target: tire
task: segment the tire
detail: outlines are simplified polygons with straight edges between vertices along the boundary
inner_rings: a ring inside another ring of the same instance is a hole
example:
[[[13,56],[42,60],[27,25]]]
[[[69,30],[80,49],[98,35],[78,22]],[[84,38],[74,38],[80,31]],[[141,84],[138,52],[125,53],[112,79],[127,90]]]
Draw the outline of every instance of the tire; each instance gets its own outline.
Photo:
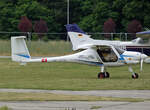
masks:
[[[132,74],[132,78],[134,79],[138,79],[139,75],[136,73],[135,72],[133,76]]]
[[[105,76],[103,72],[99,72],[101,73],[98,73],[98,79],[102,79],[106,77]]]

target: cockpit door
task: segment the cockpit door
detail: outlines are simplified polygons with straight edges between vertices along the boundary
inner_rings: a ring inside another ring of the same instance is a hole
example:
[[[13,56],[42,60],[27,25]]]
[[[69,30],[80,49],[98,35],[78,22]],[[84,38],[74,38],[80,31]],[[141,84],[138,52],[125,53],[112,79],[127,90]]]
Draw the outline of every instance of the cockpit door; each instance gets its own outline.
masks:
[[[97,52],[102,61],[107,63],[108,62],[117,62],[119,57],[119,54],[113,46],[98,46],[97,48]]]

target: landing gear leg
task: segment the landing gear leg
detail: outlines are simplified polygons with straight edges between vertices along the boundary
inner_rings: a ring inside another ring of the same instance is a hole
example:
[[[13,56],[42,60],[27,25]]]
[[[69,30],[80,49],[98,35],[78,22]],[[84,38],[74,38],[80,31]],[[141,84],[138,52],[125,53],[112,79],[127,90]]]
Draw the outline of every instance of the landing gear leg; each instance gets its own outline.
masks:
[[[110,76],[108,72],[105,72],[105,78],[109,78]]]
[[[101,71],[102,72],[98,73],[98,79],[109,78],[110,76],[108,72],[107,72],[105,67],[103,66],[105,65],[101,66]]]
[[[129,70],[132,74],[132,78],[134,79],[138,79],[139,75],[133,71],[132,67],[130,65],[128,69],[129,69]]]

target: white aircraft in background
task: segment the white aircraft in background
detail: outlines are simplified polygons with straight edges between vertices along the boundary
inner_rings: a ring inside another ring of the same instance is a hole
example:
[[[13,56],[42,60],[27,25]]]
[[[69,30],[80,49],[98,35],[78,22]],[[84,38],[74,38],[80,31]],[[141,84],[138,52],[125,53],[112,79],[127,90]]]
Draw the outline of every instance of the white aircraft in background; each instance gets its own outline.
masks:
[[[12,61],[20,62],[21,63],[38,62],[72,62],[85,64],[99,66],[101,67],[101,71],[102,72],[98,73],[98,78],[107,78],[109,77],[109,73],[106,71],[106,67],[111,66],[118,66],[127,65],[129,66],[129,70],[132,74],[132,78],[136,79],[137,77],[138,79],[138,74],[134,72],[131,66],[133,64],[141,63],[141,69],[142,71],[143,60],[147,58],[147,55],[143,54],[139,52],[128,51],[122,50],[111,45],[102,42],[101,44],[87,44],[81,45],[84,50],[71,55],[62,56],[56,57],[38,58],[32,59],[30,55],[24,39],[27,37],[23,36],[20,36],[18,37],[11,37],[11,53]],[[79,33],[77,32],[69,32],[69,34],[77,35],[77,37],[82,38],[82,37],[86,39],[86,38],[90,39],[88,35]],[[80,48],[77,45],[76,49]]]
[[[86,34],[83,30],[79,28],[77,24],[69,24],[67,25],[66,26],[66,30],[67,28],[68,35],[70,38],[73,48],[73,50],[78,50],[87,49],[94,45],[99,45],[104,44],[113,45],[115,47],[121,48],[121,49],[129,51],[134,51],[143,53],[147,55],[148,56],[150,56],[150,31],[149,31],[140,32],[136,33],[137,38],[131,41],[120,41],[104,40],[95,40],[89,37],[92,36],[87,34]],[[150,58],[148,58],[146,59],[145,60],[146,63],[150,63]]]

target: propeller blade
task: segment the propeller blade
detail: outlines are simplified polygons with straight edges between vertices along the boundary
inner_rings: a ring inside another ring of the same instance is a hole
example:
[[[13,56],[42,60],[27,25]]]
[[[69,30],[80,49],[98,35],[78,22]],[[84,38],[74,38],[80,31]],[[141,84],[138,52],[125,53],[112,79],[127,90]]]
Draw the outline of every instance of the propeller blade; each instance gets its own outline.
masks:
[[[140,66],[140,71],[144,70],[143,69],[143,61],[145,60],[141,59]]]
[[[144,70],[143,69],[143,62],[147,57],[148,59],[148,56],[144,54],[141,54],[140,59],[140,71]]]

